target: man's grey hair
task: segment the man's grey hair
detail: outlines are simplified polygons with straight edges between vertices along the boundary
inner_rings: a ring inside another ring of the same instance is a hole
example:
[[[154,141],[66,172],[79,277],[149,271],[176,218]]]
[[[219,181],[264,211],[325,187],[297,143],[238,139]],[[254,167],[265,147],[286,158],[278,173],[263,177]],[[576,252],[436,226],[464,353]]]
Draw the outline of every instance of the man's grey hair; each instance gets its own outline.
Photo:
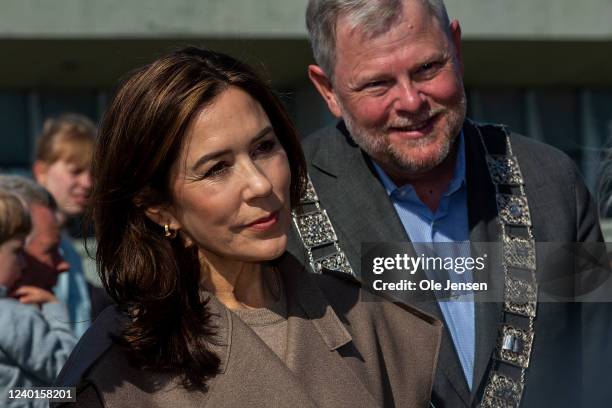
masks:
[[[37,204],[56,210],[57,206],[55,201],[49,192],[43,187],[31,180],[22,176],[12,175],[0,175],[0,189],[10,192],[16,195],[24,201],[29,206],[33,204]]]
[[[367,35],[374,37],[387,32],[402,16],[404,0],[309,0],[306,15],[306,24],[315,61],[323,70],[329,79],[332,81],[335,63],[336,31],[337,20],[341,17],[347,17],[352,28],[358,27]],[[443,0],[408,0],[422,2],[440,22],[442,28],[449,31],[450,21]]]

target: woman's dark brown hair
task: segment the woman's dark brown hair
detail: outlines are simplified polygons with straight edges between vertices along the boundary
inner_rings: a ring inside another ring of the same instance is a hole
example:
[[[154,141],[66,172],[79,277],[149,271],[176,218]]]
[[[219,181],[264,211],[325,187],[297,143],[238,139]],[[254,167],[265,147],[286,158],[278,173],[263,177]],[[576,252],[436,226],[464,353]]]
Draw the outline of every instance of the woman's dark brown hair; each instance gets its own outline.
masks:
[[[305,181],[305,162],[295,130],[281,103],[266,84],[246,65],[226,55],[189,46],[163,57],[131,74],[120,86],[104,116],[94,154],[91,220],[94,224],[98,246],[96,257],[101,277],[107,292],[130,317],[121,339],[142,367],[176,372],[181,375],[186,386],[205,388],[206,380],[217,372],[219,361],[209,348],[214,331],[210,313],[200,295],[200,267],[195,246],[187,246],[180,236],[172,240],[164,237],[163,229],[144,215],[146,207],[171,204],[171,172],[185,139],[186,130],[197,113],[208,106],[228,87],[233,86],[245,91],[261,104],[287,154],[291,171],[291,204],[297,203]]]

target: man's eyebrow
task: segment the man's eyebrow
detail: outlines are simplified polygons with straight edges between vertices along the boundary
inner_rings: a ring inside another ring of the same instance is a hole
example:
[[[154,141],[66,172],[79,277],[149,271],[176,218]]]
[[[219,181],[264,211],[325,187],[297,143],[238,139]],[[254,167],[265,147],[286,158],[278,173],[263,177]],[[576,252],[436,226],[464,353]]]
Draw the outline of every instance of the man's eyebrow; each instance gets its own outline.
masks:
[[[215,159],[224,155],[231,152],[230,148],[218,151],[209,153],[202,156],[196,161],[192,167],[192,170],[195,170],[204,164],[208,161]],[[255,143],[273,131],[272,125],[268,125],[257,133],[252,139],[250,143]]]

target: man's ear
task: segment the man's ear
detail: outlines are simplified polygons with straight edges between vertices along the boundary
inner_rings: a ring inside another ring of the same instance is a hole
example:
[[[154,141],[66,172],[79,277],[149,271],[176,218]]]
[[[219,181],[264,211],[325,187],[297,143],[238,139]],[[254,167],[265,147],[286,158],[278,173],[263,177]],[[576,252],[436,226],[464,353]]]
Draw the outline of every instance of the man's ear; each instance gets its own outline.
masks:
[[[450,24],[450,29],[451,39],[453,43],[456,58],[460,68],[462,76],[464,73],[464,66],[462,57],[461,42],[461,28],[459,22],[455,18]]]
[[[36,160],[33,164],[32,169],[33,175],[36,182],[44,187],[46,184],[48,168],[48,164],[40,160]]]
[[[340,118],[342,117],[342,112],[340,108],[340,104],[338,102],[337,97],[332,84],[324,72],[322,68],[317,65],[308,65],[308,75],[311,81],[325,101],[330,111],[335,117]]]

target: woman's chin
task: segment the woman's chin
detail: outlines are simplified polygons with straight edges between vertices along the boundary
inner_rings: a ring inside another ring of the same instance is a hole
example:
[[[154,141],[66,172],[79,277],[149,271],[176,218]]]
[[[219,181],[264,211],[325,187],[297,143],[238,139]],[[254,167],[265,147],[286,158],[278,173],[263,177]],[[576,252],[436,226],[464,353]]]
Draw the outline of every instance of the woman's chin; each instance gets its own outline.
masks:
[[[258,258],[257,261],[264,262],[273,260],[278,258],[283,255],[286,249],[288,239],[286,234],[277,238],[266,240],[258,251],[258,254],[253,254]]]

